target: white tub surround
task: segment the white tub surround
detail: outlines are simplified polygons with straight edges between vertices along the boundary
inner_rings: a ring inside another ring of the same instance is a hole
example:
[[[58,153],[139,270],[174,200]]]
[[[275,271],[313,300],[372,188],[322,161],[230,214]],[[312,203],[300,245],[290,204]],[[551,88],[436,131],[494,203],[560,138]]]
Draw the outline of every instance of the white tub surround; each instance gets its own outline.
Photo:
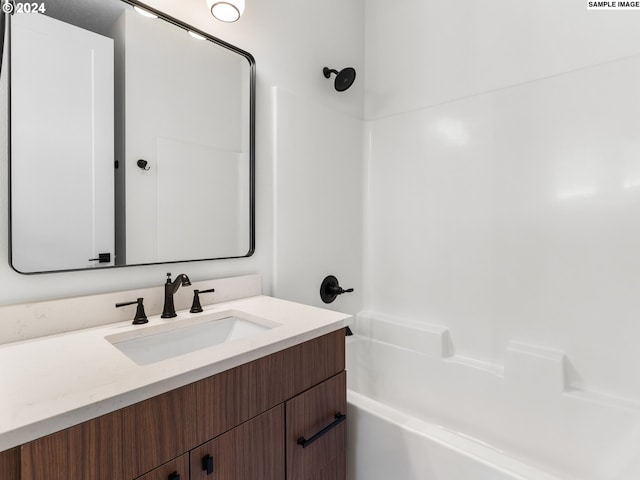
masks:
[[[205,312],[193,314],[181,309],[175,319],[161,319],[159,315],[149,315],[149,324],[131,325],[135,305],[126,313],[127,320],[91,328],[0,345],[0,429],[0,451],[7,449],[146,399],[284,349],[343,327],[348,315],[259,295],[203,306]],[[199,349],[186,354],[144,365],[137,364],[108,341],[127,336],[127,332],[142,332],[146,329],[170,329],[179,322],[195,323],[203,316],[217,313],[222,316],[238,311],[242,317],[253,318],[272,327],[259,333],[227,343]],[[49,319],[60,317],[66,309],[69,316],[80,314],[90,318],[93,311],[106,318],[105,309],[115,316],[123,314],[113,306],[116,301],[135,299],[138,294],[132,291],[91,297],[23,306],[26,310],[36,312],[46,311]],[[192,287],[182,288],[189,300],[176,296],[177,309],[189,307]],[[6,311],[19,311],[20,306],[0,308],[0,318],[5,319]],[[220,295],[224,296],[225,281],[218,280]],[[68,324],[82,322],[77,318]],[[23,318],[20,323],[27,325],[28,321]]]
[[[491,450],[463,447],[465,442],[455,442],[449,447],[466,451],[465,455],[480,458],[481,463],[497,464],[495,458],[488,458],[481,452],[500,452],[504,461],[495,467],[514,473],[514,478],[537,479],[547,477],[523,475],[522,465],[541,470],[551,477],[574,480],[634,480],[640,477],[640,455],[637,448],[640,429],[640,406],[629,399],[618,397],[606,392],[596,392],[578,388],[579,374],[563,351],[514,341],[508,343],[504,364],[489,363],[455,354],[455,339],[445,327],[407,321],[367,312],[359,315],[356,322],[356,335],[350,338],[347,347],[347,368],[349,372],[349,389],[389,408],[391,413],[373,413],[375,417],[393,418],[404,428],[416,430],[422,421],[433,426],[426,430],[451,432],[435,439],[427,432],[427,436],[437,443],[448,443],[452,432],[471,441],[466,443],[489,446]],[[418,476],[406,478],[435,479],[452,477]],[[413,447],[402,454],[411,455]],[[362,408],[371,410],[369,403]]]

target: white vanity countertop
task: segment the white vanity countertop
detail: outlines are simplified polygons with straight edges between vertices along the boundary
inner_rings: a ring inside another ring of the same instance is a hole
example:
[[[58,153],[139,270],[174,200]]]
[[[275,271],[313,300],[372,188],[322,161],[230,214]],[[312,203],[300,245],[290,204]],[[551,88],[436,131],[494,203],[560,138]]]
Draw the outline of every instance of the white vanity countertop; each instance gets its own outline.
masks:
[[[255,296],[247,298],[205,306],[202,314],[192,314],[182,311],[174,319],[161,319],[159,315],[150,316],[147,325],[133,325],[128,321],[67,333],[0,345],[0,452],[10,448],[146,399],[295,345],[343,327],[349,315],[264,296]],[[280,325],[255,335],[224,344],[206,348],[148,365],[138,365],[108,341],[105,337],[159,325],[165,325],[197,316],[230,310],[236,310]]]

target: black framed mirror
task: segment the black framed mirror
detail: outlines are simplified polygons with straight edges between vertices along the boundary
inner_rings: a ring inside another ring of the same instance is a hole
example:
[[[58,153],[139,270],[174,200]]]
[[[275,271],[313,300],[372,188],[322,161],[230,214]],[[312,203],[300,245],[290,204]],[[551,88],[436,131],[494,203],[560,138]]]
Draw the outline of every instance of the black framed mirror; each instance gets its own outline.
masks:
[[[8,15],[8,30],[9,74],[10,136],[10,259],[12,267],[20,273],[37,273],[244,257],[252,255],[255,245],[255,61],[250,54],[134,0],[46,0],[44,11]]]

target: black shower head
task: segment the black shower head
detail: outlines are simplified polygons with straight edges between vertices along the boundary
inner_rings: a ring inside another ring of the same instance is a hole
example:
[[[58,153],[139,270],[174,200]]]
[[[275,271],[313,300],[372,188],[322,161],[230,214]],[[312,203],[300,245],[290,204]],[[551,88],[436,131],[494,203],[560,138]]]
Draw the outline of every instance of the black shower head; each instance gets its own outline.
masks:
[[[347,90],[353,83],[356,76],[356,72],[354,68],[350,67],[344,68],[339,72],[333,69],[329,69],[328,67],[323,67],[323,73],[326,78],[330,78],[331,73],[335,73],[336,75],[335,81],[334,85],[336,90],[340,92]]]

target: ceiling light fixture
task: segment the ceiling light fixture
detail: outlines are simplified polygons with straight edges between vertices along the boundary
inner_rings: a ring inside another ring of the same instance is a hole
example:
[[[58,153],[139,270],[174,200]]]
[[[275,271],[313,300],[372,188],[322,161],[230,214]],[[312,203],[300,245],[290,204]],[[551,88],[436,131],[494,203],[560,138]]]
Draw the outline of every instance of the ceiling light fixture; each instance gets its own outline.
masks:
[[[229,23],[237,21],[244,12],[245,4],[245,0],[207,0],[208,7],[215,18],[221,21]]]

